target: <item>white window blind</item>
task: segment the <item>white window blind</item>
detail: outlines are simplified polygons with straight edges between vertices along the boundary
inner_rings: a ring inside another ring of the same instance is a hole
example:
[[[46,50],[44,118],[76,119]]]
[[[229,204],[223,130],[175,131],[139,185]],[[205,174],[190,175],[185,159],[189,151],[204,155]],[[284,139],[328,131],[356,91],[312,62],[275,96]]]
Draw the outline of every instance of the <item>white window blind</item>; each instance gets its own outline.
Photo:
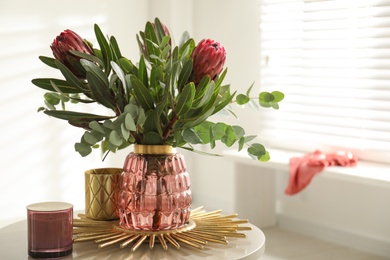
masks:
[[[259,135],[272,145],[281,148],[309,152],[319,149],[328,150],[348,150],[353,152],[361,159],[389,163],[390,159],[390,1],[370,0],[336,0],[332,1],[310,0],[305,1],[299,0],[263,0],[260,12],[261,46],[261,85],[263,90],[276,89],[283,91],[286,95],[279,111],[266,111],[262,117]]]

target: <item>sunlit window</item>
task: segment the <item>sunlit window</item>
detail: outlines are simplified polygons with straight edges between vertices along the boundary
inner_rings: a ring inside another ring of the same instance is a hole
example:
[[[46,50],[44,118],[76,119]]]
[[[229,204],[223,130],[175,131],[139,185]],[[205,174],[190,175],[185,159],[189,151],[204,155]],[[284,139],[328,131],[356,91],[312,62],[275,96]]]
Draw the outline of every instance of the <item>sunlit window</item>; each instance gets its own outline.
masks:
[[[287,1],[263,0],[260,13],[261,45],[261,85],[263,89],[278,89],[287,94],[280,110],[263,114],[268,120],[262,120],[260,135],[268,140],[272,140],[272,145],[279,148],[310,152],[316,149],[342,149],[352,151],[361,159],[383,162],[387,162],[390,157],[390,44],[390,1],[352,0],[319,1],[311,0],[293,0]]]

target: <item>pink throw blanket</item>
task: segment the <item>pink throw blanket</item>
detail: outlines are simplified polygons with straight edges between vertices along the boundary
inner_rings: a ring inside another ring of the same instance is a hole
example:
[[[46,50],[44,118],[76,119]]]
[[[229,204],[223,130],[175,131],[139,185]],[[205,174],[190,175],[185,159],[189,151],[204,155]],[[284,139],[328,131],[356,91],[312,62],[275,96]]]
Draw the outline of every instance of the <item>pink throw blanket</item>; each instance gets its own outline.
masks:
[[[326,167],[329,166],[355,166],[357,162],[357,158],[353,154],[349,152],[338,152],[330,154],[325,154],[318,150],[313,153],[309,154],[302,157],[294,157],[290,159],[290,171],[289,182],[284,194],[293,195],[299,192],[303,189],[310,183],[312,178]]]

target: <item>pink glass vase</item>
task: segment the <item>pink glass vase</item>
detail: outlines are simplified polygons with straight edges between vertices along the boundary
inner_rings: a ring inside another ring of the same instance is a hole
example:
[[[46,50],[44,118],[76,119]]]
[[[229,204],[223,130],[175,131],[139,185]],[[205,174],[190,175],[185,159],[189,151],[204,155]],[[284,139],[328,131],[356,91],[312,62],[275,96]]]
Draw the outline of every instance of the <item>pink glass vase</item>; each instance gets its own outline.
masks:
[[[190,215],[190,208],[192,200],[190,188],[190,181],[189,176],[186,170],[186,164],[183,155],[176,153],[172,147],[164,145],[160,146],[139,145],[135,145],[134,152],[130,153],[126,158],[120,180],[119,197],[118,207],[119,211],[120,224],[123,228],[141,230],[164,230],[173,229],[181,227],[187,223]]]

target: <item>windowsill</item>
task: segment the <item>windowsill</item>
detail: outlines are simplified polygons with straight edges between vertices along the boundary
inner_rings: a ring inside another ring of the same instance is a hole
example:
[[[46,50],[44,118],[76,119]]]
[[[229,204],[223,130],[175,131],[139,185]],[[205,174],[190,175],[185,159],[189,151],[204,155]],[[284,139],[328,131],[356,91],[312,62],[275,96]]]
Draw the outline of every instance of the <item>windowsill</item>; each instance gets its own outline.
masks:
[[[357,165],[353,167],[348,167],[334,166],[325,168],[319,176],[330,178],[335,178],[346,181],[354,181],[369,184],[390,187],[390,165],[386,164],[374,163],[362,161],[358,161]],[[242,152],[227,150],[224,154],[224,156],[241,163],[247,163],[256,166],[278,170],[289,172],[289,158],[294,157],[299,157],[303,155],[303,153],[294,152],[275,149],[268,149],[271,156],[271,160],[267,162],[259,162],[252,159],[247,155],[246,151]]]

